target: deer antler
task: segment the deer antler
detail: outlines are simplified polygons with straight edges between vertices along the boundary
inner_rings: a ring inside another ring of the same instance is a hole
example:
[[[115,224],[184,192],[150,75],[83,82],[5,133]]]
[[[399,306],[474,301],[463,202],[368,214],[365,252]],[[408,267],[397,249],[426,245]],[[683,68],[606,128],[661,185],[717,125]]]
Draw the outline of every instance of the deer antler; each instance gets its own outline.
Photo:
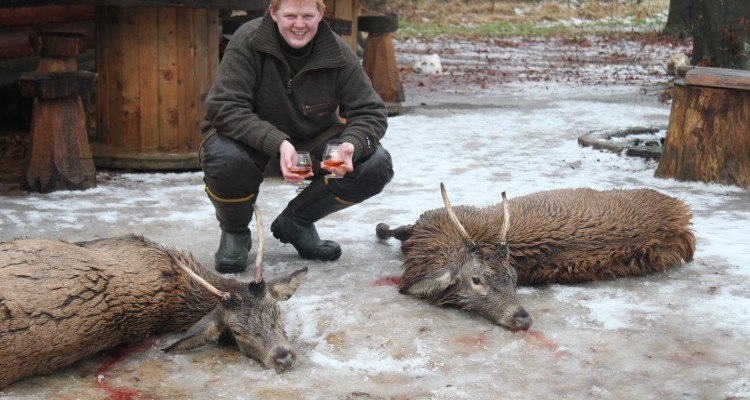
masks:
[[[452,208],[451,204],[449,200],[443,183],[441,182],[440,186],[441,190],[441,194],[447,211],[450,219],[454,224],[458,230],[460,234],[465,241],[469,243],[473,246],[475,246],[475,242],[471,238],[468,233],[460,222],[458,218]]]
[[[253,208],[256,218],[256,225],[258,233],[258,240],[259,244],[256,256],[256,274],[254,278],[254,283],[259,283],[263,281],[262,274],[262,262],[264,245],[263,230],[262,218],[261,213],[258,207],[253,203]]]
[[[199,284],[203,286],[212,293],[216,295],[225,301],[229,299],[231,295],[227,292],[223,292],[219,290],[212,285],[193,271],[187,267],[173,254],[171,250],[167,250],[166,252],[174,264],[175,264],[179,267],[195,281]]]
[[[500,245],[502,246],[504,254],[504,258],[508,259],[509,255],[509,250],[506,242],[507,234],[509,228],[510,222],[510,218],[508,202],[505,191],[502,192],[503,206],[503,221],[501,234],[500,241]]]

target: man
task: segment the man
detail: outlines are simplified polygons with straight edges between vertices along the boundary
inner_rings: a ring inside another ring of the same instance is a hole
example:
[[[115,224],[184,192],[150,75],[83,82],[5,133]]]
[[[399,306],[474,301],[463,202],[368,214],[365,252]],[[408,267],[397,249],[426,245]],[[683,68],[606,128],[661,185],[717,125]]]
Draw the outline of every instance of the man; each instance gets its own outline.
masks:
[[[220,244],[215,256],[215,270],[224,273],[245,271],[251,246],[249,225],[268,161],[278,156],[281,173],[286,181],[295,182],[311,176],[312,183],[291,201],[271,225],[272,235],[284,243],[291,243],[304,259],[337,260],[342,252],[336,241],[320,239],[314,225],[321,218],[363,201],[381,192],[393,175],[391,157],[379,143],[387,127],[385,105],[374,90],[358,59],[342,39],[333,33],[323,18],[325,7],[322,0],[272,0],[266,15],[243,25],[235,32],[226,49],[206,102],[206,115],[201,129],[205,137],[201,149],[201,159],[207,193],[215,209],[221,230]],[[319,169],[303,177],[290,172],[296,159],[297,150],[311,151],[316,166],[324,144],[331,141],[342,144],[345,163],[334,171],[342,179],[325,179]],[[341,125],[339,116],[345,119],[345,125]]]

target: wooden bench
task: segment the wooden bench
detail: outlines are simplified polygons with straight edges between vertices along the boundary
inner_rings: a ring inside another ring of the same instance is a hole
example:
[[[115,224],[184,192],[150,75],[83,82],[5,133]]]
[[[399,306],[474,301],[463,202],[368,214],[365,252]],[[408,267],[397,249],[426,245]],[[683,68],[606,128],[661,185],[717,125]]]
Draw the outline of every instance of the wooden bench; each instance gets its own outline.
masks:
[[[658,177],[689,181],[712,182],[750,188],[750,71],[715,68],[697,67],[687,71],[684,80],[675,81],[674,93],[667,134],[659,164],[654,174]]]

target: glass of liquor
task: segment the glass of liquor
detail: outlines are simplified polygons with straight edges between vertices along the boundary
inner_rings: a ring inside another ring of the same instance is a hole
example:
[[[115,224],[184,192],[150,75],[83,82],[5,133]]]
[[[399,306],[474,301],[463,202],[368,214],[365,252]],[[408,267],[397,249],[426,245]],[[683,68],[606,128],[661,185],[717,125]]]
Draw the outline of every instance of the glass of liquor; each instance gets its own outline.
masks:
[[[324,150],[322,160],[323,167],[331,172],[331,174],[325,175],[326,178],[333,179],[341,178],[342,177],[337,175],[332,168],[336,168],[341,167],[344,163],[344,159],[343,154],[338,144],[327,144]]]
[[[303,177],[308,174],[312,171],[312,160],[310,154],[307,152],[300,151],[302,152],[297,152],[297,160],[295,165],[289,169],[291,172]],[[301,179],[296,182],[297,188],[298,193],[304,190],[308,185]]]

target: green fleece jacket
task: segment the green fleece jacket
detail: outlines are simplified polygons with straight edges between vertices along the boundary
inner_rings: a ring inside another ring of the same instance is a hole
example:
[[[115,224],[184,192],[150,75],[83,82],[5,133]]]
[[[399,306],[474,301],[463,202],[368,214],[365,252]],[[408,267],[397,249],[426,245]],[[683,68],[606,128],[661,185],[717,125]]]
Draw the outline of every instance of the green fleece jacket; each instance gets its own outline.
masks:
[[[278,40],[276,24],[267,12],[264,17],[249,21],[235,32],[226,49],[205,104],[206,113],[201,129],[204,134],[213,127],[221,134],[241,142],[270,156],[276,155],[282,142],[287,139],[294,144],[314,137],[338,121],[337,110],[347,122],[340,140],[352,143],[355,149],[354,160],[365,157],[374,152],[387,127],[386,107],[372,86],[357,57],[340,37],[333,33],[325,21],[321,21],[313,41],[312,54],[307,64],[293,77]]]

